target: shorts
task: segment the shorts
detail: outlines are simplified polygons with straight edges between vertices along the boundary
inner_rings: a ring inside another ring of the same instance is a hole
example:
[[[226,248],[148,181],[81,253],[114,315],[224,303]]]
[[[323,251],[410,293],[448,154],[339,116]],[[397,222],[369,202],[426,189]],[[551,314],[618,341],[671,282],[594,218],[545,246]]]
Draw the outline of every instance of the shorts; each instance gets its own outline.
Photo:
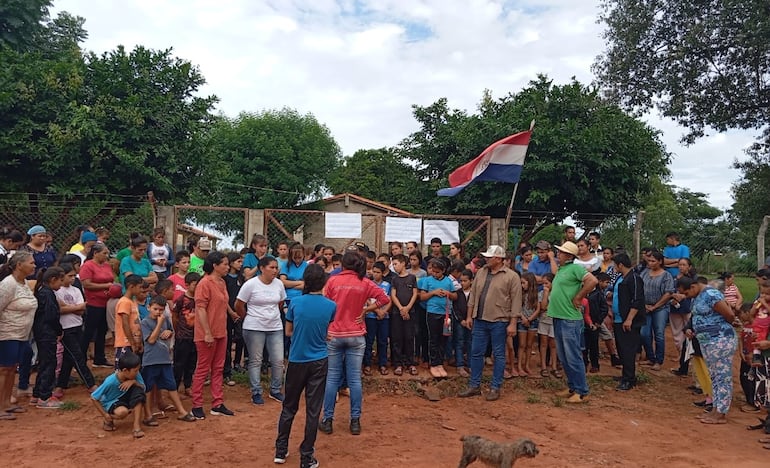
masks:
[[[27,342],[19,340],[4,340],[0,342],[0,367],[16,367],[21,361],[21,357],[25,346]]]
[[[598,330],[600,339],[605,341],[614,339],[614,337],[612,333],[605,323],[602,322]]]
[[[146,386],[146,390],[149,391],[156,386],[161,390],[176,391],[177,387],[173,372],[172,364],[158,364],[145,366],[141,370],[141,374]]]
[[[115,370],[120,370],[119,365],[119,359],[125,354],[129,352],[132,352],[132,347],[130,346],[127,346],[123,347],[116,347],[115,349],[114,358],[114,362]]]
[[[134,385],[127,391],[114,403],[107,409],[108,414],[113,414],[118,407],[125,407],[129,409],[133,409],[139,404],[146,403],[146,394],[138,385]]]
[[[554,330],[552,322],[551,323],[547,323],[543,321],[540,321],[537,330],[539,335],[546,335],[550,337],[551,338],[555,338]]]
[[[517,322],[517,331],[520,332],[534,331],[538,331],[539,327],[539,321],[540,320],[536,319],[532,321],[531,321],[529,325],[529,328],[525,327],[523,323],[520,321]]]

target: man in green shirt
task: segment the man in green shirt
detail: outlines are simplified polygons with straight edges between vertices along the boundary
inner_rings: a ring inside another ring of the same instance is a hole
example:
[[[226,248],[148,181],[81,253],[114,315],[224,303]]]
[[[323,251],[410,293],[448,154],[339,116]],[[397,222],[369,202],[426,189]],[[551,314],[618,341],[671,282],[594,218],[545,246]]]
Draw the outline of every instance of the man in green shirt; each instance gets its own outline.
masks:
[[[578,254],[578,249],[575,243],[566,240],[561,246],[557,246],[558,252],[559,268],[555,276],[550,295],[547,315],[553,318],[554,331],[558,358],[563,364],[569,388],[560,395],[569,397],[566,401],[570,403],[580,403],[586,401],[589,390],[585,373],[585,366],[582,355],[584,327],[583,322],[583,300],[598,284],[596,277],[589,273],[581,266],[573,263]]]

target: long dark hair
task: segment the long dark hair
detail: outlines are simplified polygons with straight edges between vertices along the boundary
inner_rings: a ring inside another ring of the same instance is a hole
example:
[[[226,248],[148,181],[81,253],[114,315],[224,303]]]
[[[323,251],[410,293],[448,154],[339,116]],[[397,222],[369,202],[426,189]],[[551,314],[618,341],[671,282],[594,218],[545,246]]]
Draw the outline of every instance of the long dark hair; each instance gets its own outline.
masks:
[[[342,262],[342,266],[343,270],[350,270],[355,271],[359,279],[363,279],[366,274],[366,262],[364,258],[356,252],[347,252],[343,255]]]
[[[248,249],[248,253],[255,254],[256,254],[256,250],[253,245],[260,243],[264,241],[266,244],[267,240],[266,236],[259,234],[254,234],[250,242]]]
[[[65,272],[61,267],[55,266],[45,269],[41,269],[37,277],[37,281],[35,285],[34,292],[36,296],[41,288],[45,285],[47,287],[50,281],[55,278],[64,278]]]
[[[202,268],[205,273],[210,274],[214,271],[214,266],[221,264],[222,261],[228,257],[224,253],[217,251],[211,251],[206,257]]]

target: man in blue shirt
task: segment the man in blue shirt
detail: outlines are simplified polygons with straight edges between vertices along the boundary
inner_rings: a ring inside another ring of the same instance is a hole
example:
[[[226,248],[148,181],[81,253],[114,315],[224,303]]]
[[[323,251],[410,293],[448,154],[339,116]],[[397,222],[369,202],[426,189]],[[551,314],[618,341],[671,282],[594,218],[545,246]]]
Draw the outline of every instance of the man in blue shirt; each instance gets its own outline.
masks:
[[[527,271],[533,273],[537,280],[538,286],[538,290],[542,292],[543,276],[547,273],[551,273],[555,275],[558,270],[558,265],[556,261],[554,253],[549,242],[540,239],[535,246],[537,255],[529,264]]]
[[[678,263],[681,258],[690,258],[690,252],[689,247],[681,243],[679,234],[675,232],[669,232],[666,236],[666,241],[667,245],[663,251],[665,269],[675,278],[678,276],[679,272]]]

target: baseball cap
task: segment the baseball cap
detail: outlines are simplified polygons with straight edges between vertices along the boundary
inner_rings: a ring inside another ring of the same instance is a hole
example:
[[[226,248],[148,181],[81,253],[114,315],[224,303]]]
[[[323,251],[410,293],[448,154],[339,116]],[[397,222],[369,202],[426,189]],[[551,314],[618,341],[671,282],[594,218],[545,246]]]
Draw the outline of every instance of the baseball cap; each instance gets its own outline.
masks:
[[[47,233],[47,232],[46,228],[41,225],[33,225],[27,232],[28,235],[32,236],[38,234],[43,234]]]
[[[208,250],[210,251],[212,248],[212,241],[207,238],[201,238],[198,242],[197,244],[198,248],[205,251]]]
[[[485,257],[493,257],[506,258],[505,250],[501,246],[497,245],[490,245],[486,252],[481,253]]]
[[[544,240],[540,240],[535,244],[536,249],[548,250],[552,249],[550,243]]]
[[[578,253],[578,248],[576,244],[570,241],[566,241],[560,246],[556,246],[557,249],[561,251],[572,255],[576,257],[577,257]]]

